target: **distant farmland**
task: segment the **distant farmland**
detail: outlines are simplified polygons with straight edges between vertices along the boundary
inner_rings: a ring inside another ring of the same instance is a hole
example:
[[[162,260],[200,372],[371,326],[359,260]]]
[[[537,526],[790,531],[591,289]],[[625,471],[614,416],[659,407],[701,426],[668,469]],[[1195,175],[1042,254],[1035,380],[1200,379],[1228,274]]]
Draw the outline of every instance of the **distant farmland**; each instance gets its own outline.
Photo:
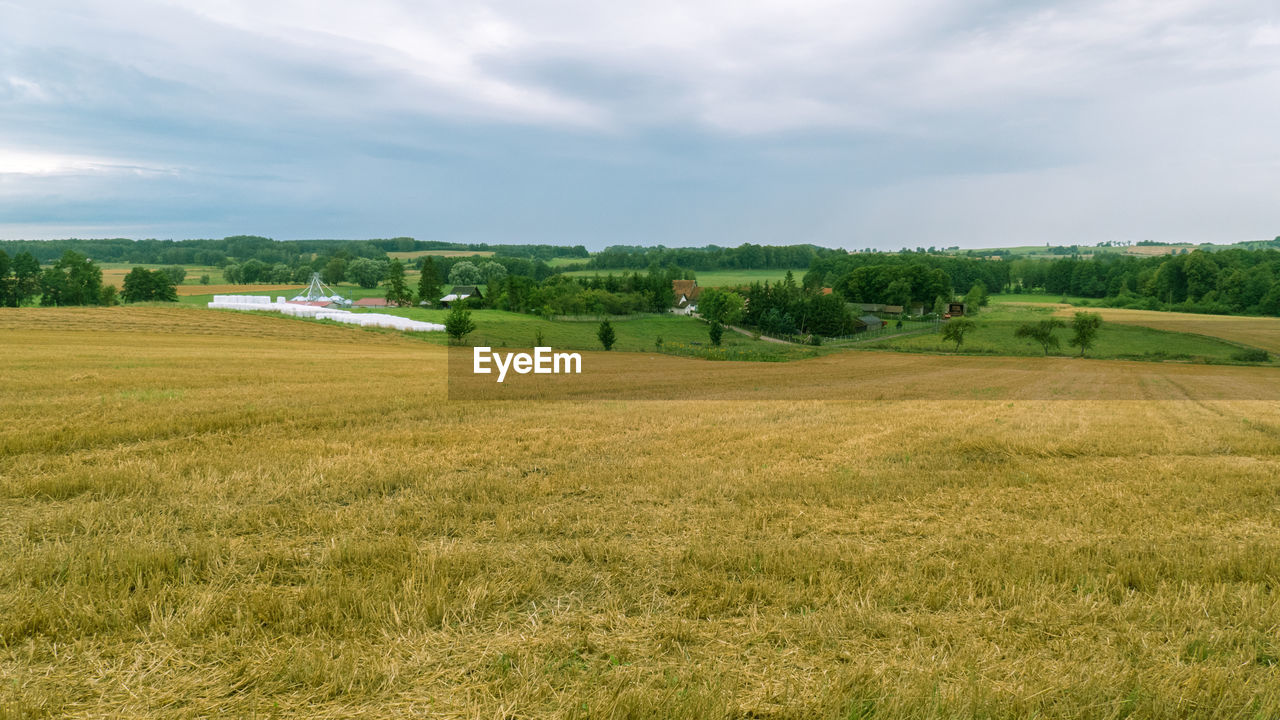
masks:
[[[493,257],[494,251],[443,250],[422,250],[420,251],[387,252],[387,257],[405,260],[415,259],[425,256],[456,257]]]
[[[773,718],[928,717],[1273,717],[1280,713],[1280,607],[1275,596],[1280,570],[1280,374],[1269,368],[1034,358],[842,353],[789,363],[717,363],[645,353],[587,353],[610,372],[587,378],[576,399],[468,403],[445,400],[446,349],[409,337],[279,318],[181,307],[0,310],[0,398],[7,418],[0,429],[0,715],[16,717],[596,717]],[[634,399],[655,368],[666,374],[676,399]]]

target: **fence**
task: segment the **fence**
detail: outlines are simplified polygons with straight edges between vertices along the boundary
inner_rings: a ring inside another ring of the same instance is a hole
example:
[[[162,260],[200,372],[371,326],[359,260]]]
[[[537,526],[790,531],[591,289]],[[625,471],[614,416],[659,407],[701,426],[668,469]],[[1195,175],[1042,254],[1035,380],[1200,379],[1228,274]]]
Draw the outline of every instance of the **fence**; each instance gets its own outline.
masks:
[[[869,329],[852,335],[828,338],[823,339],[827,342],[840,343],[851,343],[868,341],[896,335],[919,334],[939,332],[943,321],[939,319],[932,319],[923,321],[911,320],[903,321],[903,326],[899,328],[896,320],[886,321],[879,329]]]
[[[671,317],[671,313],[633,313],[620,315],[598,314],[570,315],[548,315],[543,317],[550,320],[568,322],[600,322],[607,319],[613,322],[659,317]]]

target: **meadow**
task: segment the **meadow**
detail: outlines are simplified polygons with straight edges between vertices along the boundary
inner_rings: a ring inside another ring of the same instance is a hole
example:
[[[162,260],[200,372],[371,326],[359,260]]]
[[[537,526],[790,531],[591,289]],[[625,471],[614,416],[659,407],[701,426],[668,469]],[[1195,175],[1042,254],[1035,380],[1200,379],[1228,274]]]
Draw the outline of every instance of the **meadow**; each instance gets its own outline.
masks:
[[[1256,345],[1246,342],[1251,336],[1231,332],[1233,318],[1218,316],[1201,316],[1207,319],[1194,329],[1180,322],[1151,325],[1152,317],[1132,317],[1129,322],[1115,322],[1116,314],[1106,313],[1095,345],[1086,352],[1090,357],[1138,360],[1224,363],[1238,361],[1236,355]],[[1061,305],[1007,304],[992,305],[971,317],[977,324],[959,348],[936,333],[888,339],[870,344],[871,347],[906,352],[956,352],[972,354],[1039,356],[1045,353],[1042,346],[1029,340],[1015,337],[1015,331],[1022,324],[1041,321],[1056,316],[1069,325],[1074,313],[1082,310]],[[1075,356],[1080,350],[1069,345],[1070,327],[1056,331],[1060,346],[1050,353]],[[1267,321],[1271,339],[1280,337],[1280,319],[1259,319]]]
[[[270,316],[175,307],[0,309],[0,399],[6,412],[0,442],[0,717],[891,718],[1265,718],[1280,715],[1280,536],[1280,374],[1269,368],[1065,359],[840,353],[789,363],[710,362],[644,353],[586,353],[585,365],[607,367],[559,400],[447,401],[445,348],[412,338]],[[657,366],[673,399],[642,399]]]

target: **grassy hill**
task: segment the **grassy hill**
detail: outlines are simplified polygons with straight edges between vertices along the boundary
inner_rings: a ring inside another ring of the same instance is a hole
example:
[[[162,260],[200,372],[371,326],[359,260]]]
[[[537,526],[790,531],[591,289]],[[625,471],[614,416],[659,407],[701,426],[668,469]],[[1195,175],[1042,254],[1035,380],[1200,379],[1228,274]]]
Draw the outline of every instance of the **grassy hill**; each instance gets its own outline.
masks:
[[[1151,327],[1148,322],[1113,322],[1115,314],[1106,314],[1094,348],[1088,351],[1088,357],[1141,360],[1160,360],[1225,363],[1239,361],[1235,356],[1252,345],[1215,335],[1208,323],[1196,328],[1205,332],[1192,332],[1186,324],[1168,323],[1158,328]],[[971,354],[1016,355],[1035,356],[1044,354],[1043,347],[1028,340],[1015,337],[1014,332],[1022,324],[1044,320],[1056,315],[1069,325],[1073,313],[1080,309],[1057,305],[1021,305],[1011,304],[994,305],[971,318],[977,325],[958,350],[954,343],[944,341],[939,333],[888,339],[874,343],[871,347],[913,352],[959,352]],[[1068,344],[1070,327],[1057,330],[1060,346],[1054,354],[1076,355],[1079,351]],[[1280,319],[1273,323],[1280,330]],[[1219,328],[1229,328],[1228,322]]]

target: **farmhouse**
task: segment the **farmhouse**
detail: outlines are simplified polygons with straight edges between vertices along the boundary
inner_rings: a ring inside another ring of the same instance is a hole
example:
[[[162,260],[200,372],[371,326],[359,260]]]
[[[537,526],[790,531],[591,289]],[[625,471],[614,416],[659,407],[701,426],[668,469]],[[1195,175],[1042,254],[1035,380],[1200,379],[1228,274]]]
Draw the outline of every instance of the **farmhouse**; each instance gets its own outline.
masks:
[[[446,295],[439,300],[441,306],[445,308],[450,307],[450,303],[473,297],[480,299],[484,297],[477,286],[463,286],[454,286],[449,294]]]
[[[953,302],[948,304],[947,317],[960,317],[964,316],[966,307],[965,303],[961,302]]]
[[[672,280],[672,287],[674,299],[673,314],[688,315],[695,311],[697,300],[703,290],[697,285],[696,280]]]

